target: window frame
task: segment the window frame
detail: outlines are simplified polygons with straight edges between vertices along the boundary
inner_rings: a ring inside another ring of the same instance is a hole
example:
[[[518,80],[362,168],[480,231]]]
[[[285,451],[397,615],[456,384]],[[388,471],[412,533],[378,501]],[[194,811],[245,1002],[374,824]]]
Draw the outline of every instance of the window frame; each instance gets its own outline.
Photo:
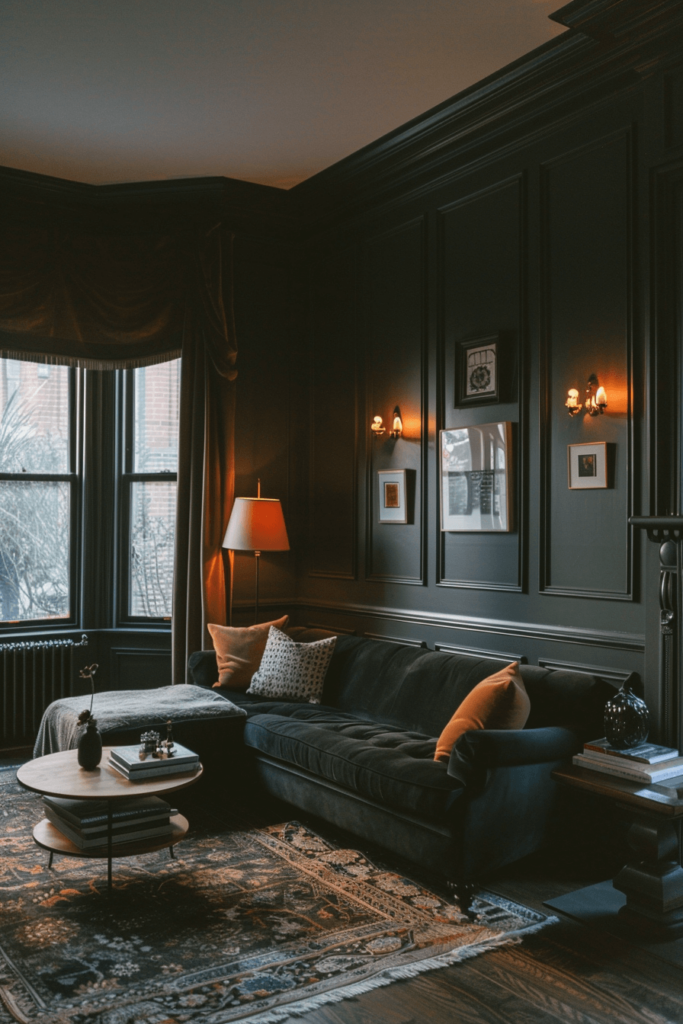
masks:
[[[56,482],[69,484],[69,598],[70,612],[69,616],[13,620],[0,619],[0,635],[38,629],[47,630],[78,627],[80,621],[81,591],[83,481],[82,431],[83,427],[83,371],[68,365],[68,419],[69,423],[68,472],[62,473],[0,472],[0,482],[15,481],[24,483],[37,482]],[[37,367],[45,364],[35,360],[12,360],[26,362]]]
[[[119,422],[119,440],[116,473],[116,498],[118,517],[117,541],[115,555],[117,570],[116,576],[117,584],[115,597],[116,619],[117,626],[163,626],[170,628],[172,616],[146,616],[134,615],[129,611],[131,594],[130,549],[132,509],[132,488],[135,483],[158,482],[177,483],[177,471],[166,470],[150,472],[138,472],[134,471],[135,441],[135,369],[118,370],[116,403]]]

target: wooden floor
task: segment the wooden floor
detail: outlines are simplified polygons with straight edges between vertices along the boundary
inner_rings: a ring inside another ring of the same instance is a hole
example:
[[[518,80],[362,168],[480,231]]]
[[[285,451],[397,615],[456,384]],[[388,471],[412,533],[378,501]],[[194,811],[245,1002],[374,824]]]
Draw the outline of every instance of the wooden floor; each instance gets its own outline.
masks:
[[[307,1024],[552,1024],[683,1024],[683,970],[634,945],[564,919],[516,945],[500,948],[448,968],[430,972],[414,980],[399,982],[312,1012],[300,1019]],[[571,848],[525,859],[486,880],[487,888],[547,914],[543,901],[612,876],[614,851],[598,857],[589,845],[588,851]],[[376,852],[361,843],[280,804],[264,809],[265,821],[296,817],[330,838],[363,849],[376,859]],[[395,864],[395,869],[406,870],[406,865]]]

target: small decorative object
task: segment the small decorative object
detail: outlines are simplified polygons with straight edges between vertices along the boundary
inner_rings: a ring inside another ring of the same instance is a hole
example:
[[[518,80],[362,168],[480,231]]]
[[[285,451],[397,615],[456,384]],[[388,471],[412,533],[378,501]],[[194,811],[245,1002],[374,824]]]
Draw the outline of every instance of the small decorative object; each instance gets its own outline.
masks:
[[[92,771],[99,765],[102,755],[102,738],[97,726],[97,722],[92,713],[94,697],[94,677],[99,665],[95,663],[90,666],[82,668],[79,673],[80,678],[89,679],[91,686],[91,698],[90,709],[83,710],[78,718],[78,724],[85,727],[82,731],[78,741],[77,756],[79,765],[86,771]]]
[[[618,693],[607,701],[604,711],[604,732],[609,743],[616,749],[621,750],[637,746],[645,742],[649,733],[649,715],[646,703],[633,692],[631,681],[633,674],[626,679]]]
[[[603,414],[608,405],[605,388],[600,386],[596,374],[590,374],[585,392],[585,411],[592,417]],[[570,416],[576,416],[584,406],[578,401],[579,392],[575,387],[568,390],[566,404]]]
[[[163,757],[170,758],[174,756],[175,748],[172,732],[172,720],[167,720],[167,734],[165,740],[162,741],[161,745],[163,749]]]
[[[140,742],[141,744],[139,754],[141,760],[145,760],[148,755],[156,758],[160,743],[160,733],[154,730],[150,730],[141,734]]]
[[[484,402],[497,402],[501,401],[499,382],[499,335],[492,336],[461,342],[457,372],[456,394],[457,398],[456,405],[478,404]]]
[[[379,523],[388,523],[406,524],[408,522],[406,496],[406,470],[379,470],[378,474],[379,492]]]
[[[459,532],[507,532],[511,530],[512,489],[511,482],[512,440],[512,425],[509,421],[441,431],[441,530]]]
[[[603,442],[593,442],[595,443],[568,445],[568,483],[569,489],[595,489],[608,487],[607,454],[607,444]]]

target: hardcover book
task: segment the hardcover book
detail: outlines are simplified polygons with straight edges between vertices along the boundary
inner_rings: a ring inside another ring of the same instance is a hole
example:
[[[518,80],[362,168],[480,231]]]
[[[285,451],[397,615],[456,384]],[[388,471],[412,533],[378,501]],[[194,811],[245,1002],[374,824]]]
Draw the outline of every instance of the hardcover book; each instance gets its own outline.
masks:
[[[159,761],[145,767],[141,770],[135,771],[130,771],[123,765],[110,758],[108,765],[130,781],[141,781],[145,779],[158,778],[167,776],[192,773],[197,770],[199,762],[177,764],[173,761]]]
[[[80,800],[49,796],[43,796],[43,803],[51,808],[65,820],[81,829],[102,827],[107,824],[108,818],[107,802],[103,800]],[[116,801],[112,811],[112,820],[115,826],[119,823],[129,820],[137,820],[172,813],[170,806],[164,799],[154,796]]]
[[[609,760],[600,760],[581,754],[576,754],[572,759],[574,764],[581,767],[630,780],[640,782],[645,785],[683,774],[683,758],[676,758],[665,764],[656,765],[636,764],[619,759]]]
[[[173,756],[166,758],[157,758],[149,755],[142,761],[140,757],[140,745],[132,745],[113,748],[109,756],[131,772],[135,772],[157,766],[163,766],[171,764],[183,764],[190,765],[199,763],[199,755],[179,744],[175,744]]]
[[[587,756],[590,751],[610,757],[616,757],[635,762],[646,764],[655,764],[679,757],[679,750],[654,744],[644,743],[634,747],[621,750],[612,747],[605,738],[587,742],[584,746],[584,752]]]
[[[46,807],[46,816],[60,832],[80,849],[90,849],[108,846],[109,837],[105,829],[98,835],[84,835],[77,829],[60,817],[52,808]],[[140,827],[112,833],[112,846],[130,843],[144,839],[161,837],[171,835],[174,830],[169,820],[156,825],[142,823]]]

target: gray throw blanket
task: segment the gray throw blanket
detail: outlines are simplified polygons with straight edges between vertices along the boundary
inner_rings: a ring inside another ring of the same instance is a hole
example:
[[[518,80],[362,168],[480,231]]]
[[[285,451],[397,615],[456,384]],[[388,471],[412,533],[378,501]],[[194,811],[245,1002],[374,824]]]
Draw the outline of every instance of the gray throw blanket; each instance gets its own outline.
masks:
[[[246,712],[219,694],[190,684],[180,684],[145,690],[113,691],[94,694],[93,713],[101,733],[144,725],[164,725],[170,718],[173,723],[206,718],[244,716]],[[44,713],[33,751],[34,758],[47,754],[77,747],[79,728],[77,721],[80,712],[89,707],[90,697],[87,695],[60,699],[50,704]]]

